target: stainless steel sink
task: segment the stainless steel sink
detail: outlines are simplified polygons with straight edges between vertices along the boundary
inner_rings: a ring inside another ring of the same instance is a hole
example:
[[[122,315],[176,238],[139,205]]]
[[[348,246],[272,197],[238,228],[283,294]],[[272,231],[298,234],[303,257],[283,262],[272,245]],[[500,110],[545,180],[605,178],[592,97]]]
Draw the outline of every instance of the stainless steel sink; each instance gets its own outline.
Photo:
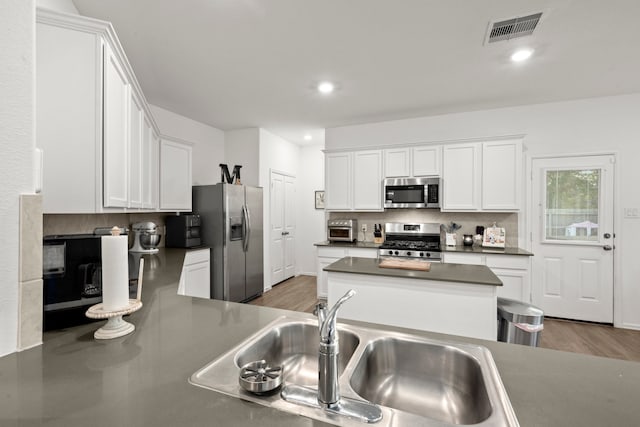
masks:
[[[377,426],[445,426],[465,424],[480,426],[515,426],[519,425],[501,381],[490,352],[484,347],[476,345],[442,342],[412,335],[338,324],[340,348],[339,369],[339,387],[343,397],[358,400],[367,400],[380,406],[383,415]],[[317,388],[318,338],[317,321],[291,315],[276,320],[193,374],[189,380],[192,384],[274,408],[341,426],[362,426],[363,422],[345,417],[337,417],[320,409],[309,406],[302,406],[283,400],[278,392],[254,395],[238,386],[238,369],[247,363],[263,359],[272,366],[283,366],[284,383]]]
[[[235,363],[238,368],[250,362],[260,360],[267,360],[271,366],[284,366],[283,372],[284,382],[294,384],[306,386],[317,386],[318,380],[318,327],[314,325],[303,323],[289,323],[274,327],[250,343],[237,353]],[[343,330],[338,332],[340,347],[340,352],[338,360],[338,372],[343,372],[360,341],[355,334]]]
[[[373,403],[451,424],[477,424],[487,419],[493,412],[479,361],[468,353],[450,345],[442,345],[392,338],[384,338],[373,341],[367,345],[354,370],[350,380],[350,385],[357,394]]]

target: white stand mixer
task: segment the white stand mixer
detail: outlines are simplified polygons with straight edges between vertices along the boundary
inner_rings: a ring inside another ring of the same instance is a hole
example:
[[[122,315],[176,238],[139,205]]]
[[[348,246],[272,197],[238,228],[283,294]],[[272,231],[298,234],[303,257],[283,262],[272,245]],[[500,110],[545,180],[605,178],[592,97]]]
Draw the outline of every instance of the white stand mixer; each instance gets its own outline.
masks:
[[[129,252],[138,253],[146,253],[150,254],[157,253],[159,251],[157,247],[161,239],[161,235],[157,234],[157,226],[152,222],[141,222],[132,224],[132,228],[134,235],[134,240],[133,245],[129,250]]]

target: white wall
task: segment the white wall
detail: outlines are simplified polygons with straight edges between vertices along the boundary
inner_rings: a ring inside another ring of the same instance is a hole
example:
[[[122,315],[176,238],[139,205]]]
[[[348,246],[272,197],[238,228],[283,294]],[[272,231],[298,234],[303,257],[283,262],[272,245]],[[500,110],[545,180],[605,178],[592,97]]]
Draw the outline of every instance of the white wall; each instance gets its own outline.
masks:
[[[616,248],[615,260],[616,276],[614,312],[615,324],[622,327],[640,328],[640,287],[637,282],[640,275],[640,265],[637,261],[637,241],[640,236],[640,218],[623,218],[623,208],[640,208],[640,192],[636,189],[640,178],[638,163],[640,158],[640,93],[621,96],[596,98],[565,102],[551,103],[384,122],[326,129],[326,149],[367,147],[422,142],[433,142],[521,134],[526,135],[524,140],[528,159],[538,155],[607,152],[613,151],[618,152],[616,200],[615,206]]]
[[[36,2],[36,6],[71,14],[79,14],[77,9],[71,0],[37,0]]]
[[[297,274],[316,275],[316,253],[314,243],[326,240],[325,210],[315,210],[315,191],[324,189],[324,144],[300,147],[299,170],[300,170],[297,181],[298,198],[297,209],[297,228],[296,251],[297,259],[296,270]]]
[[[225,159],[224,163],[228,165],[230,174],[232,173],[234,165],[241,165],[241,180],[244,185],[256,186],[260,185],[259,168],[259,150],[260,132],[258,128],[243,129],[235,130],[225,132]],[[220,182],[220,170],[218,167],[218,177],[216,182]]]
[[[259,134],[260,138],[259,155],[259,185],[263,187],[264,207],[263,217],[264,231],[264,268],[265,290],[270,289],[271,285],[270,228],[270,174],[271,170],[298,177],[299,147],[296,145],[282,138],[263,129],[260,129]],[[295,194],[300,194],[297,189]],[[300,202],[296,199],[296,205]],[[298,227],[295,228],[297,233]],[[298,184],[296,181],[296,188]]]
[[[225,153],[224,132],[218,129],[177,114],[153,105],[149,105],[159,129],[162,134],[184,140],[193,144],[193,156],[192,160],[193,172],[193,185],[199,185],[214,184],[219,182],[219,164],[224,163]]]
[[[17,347],[18,316],[19,250],[19,194],[24,193],[33,193],[33,152],[35,147],[34,126],[34,90],[35,72],[34,68],[35,20],[35,4],[33,0],[3,0],[0,5],[0,84],[0,156],[2,163],[0,171],[0,251],[0,356],[16,351]]]

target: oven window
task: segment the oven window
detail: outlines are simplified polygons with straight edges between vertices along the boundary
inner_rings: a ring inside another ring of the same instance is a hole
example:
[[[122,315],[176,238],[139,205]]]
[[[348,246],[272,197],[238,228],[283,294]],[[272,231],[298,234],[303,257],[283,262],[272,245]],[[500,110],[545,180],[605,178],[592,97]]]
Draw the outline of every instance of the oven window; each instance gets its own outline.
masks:
[[[329,232],[331,238],[344,238],[348,239],[350,234],[350,229],[330,229]]]
[[[424,203],[424,185],[412,185],[408,186],[386,186],[386,199],[394,203]]]

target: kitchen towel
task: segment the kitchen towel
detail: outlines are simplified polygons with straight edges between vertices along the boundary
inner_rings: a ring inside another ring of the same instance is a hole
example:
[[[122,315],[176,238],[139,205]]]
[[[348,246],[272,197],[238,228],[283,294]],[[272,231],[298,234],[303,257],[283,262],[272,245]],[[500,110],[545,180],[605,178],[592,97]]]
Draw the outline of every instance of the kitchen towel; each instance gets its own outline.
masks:
[[[127,308],[129,304],[129,294],[128,253],[128,236],[112,235],[114,236],[101,236],[102,265],[102,280],[103,310],[107,312],[121,310]]]

